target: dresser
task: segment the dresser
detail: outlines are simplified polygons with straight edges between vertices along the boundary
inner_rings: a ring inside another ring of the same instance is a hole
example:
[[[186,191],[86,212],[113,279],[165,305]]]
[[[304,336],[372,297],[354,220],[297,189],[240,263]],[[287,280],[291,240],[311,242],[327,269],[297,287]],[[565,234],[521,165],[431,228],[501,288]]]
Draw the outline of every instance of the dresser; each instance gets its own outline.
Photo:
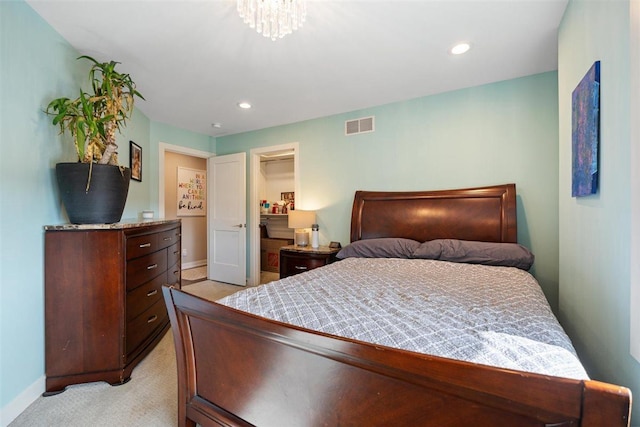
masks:
[[[113,385],[127,383],[133,368],[155,347],[170,326],[161,290],[162,285],[180,286],[181,220],[150,220],[123,222],[114,224],[45,226],[45,347],[46,395],[61,392],[70,384],[98,381],[105,381]]]
[[[331,248],[327,246],[321,246],[315,249],[309,246],[301,247],[294,245],[280,247],[280,279],[314,269],[331,263],[336,261],[336,254],[341,250],[338,248]]]

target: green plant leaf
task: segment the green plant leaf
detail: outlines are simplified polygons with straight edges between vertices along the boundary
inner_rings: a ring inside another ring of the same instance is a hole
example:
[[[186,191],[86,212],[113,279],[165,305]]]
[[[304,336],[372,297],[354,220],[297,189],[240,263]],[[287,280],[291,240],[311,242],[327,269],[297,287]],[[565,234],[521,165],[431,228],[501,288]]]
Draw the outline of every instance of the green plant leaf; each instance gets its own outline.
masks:
[[[81,161],[83,160],[85,151],[84,149],[86,139],[86,135],[84,131],[84,126],[82,120],[78,120],[76,124],[76,142],[75,144],[78,157]]]
[[[79,161],[88,162],[94,162],[101,158],[107,145],[116,142],[107,138],[113,139],[113,132],[107,133],[107,129],[119,130],[126,125],[126,119],[130,118],[133,111],[134,97],[145,98],[135,89],[135,85],[129,74],[117,72],[116,68],[119,63],[115,61],[101,62],[87,55],[81,55],[77,60],[84,59],[93,63],[89,71],[89,78],[93,93],[86,93],[80,88],[78,98],[73,100],[63,97],[52,100],[44,111],[53,116],[52,124],[60,127],[61,134],[67,131],[72,135]]]

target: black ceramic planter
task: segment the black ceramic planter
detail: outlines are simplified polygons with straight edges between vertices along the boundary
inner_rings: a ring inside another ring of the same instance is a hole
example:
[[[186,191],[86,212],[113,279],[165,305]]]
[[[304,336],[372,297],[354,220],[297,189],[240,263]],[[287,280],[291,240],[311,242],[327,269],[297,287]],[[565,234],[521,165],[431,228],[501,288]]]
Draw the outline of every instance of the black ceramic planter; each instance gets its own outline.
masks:
[[[112,223],[120,221],[126,201],[131,175],[130,168],[121,168],[117,166],[93,164],[91,170],[91,179],[88,191],[86,189],[91,164],[85,163],[58,163],[56,167],[56,174],[61,197],[67,212],[70,222],[74,224],[89,224]]]

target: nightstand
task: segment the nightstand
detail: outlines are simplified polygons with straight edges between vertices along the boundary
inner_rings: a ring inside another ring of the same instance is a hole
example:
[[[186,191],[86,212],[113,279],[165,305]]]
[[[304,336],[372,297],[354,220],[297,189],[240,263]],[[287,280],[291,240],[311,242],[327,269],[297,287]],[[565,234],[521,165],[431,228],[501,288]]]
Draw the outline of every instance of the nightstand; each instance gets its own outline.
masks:
[[[341,250],[338,248],[331,248],[327,246],[322,246],[314,249],[309,246],[303,247],[292,245],[288,245],[280,248],[280,279],[307,271],[329,264],[336,261],[336,254]]]

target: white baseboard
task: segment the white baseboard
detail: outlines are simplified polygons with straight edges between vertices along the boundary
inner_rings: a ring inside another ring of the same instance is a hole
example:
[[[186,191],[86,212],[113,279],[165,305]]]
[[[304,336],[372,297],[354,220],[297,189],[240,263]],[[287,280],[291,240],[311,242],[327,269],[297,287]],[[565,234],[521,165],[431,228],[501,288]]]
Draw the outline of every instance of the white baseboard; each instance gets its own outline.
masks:
[[[28,387],[12,401],[0,410],[0,427],[6,427],[14,420],[45,391],[45,381],[46,377],[44,375]]]
[[[202,266],[207,265],[207,260],[205,259],[206,260],[201,260],[190,262],[182,263],[182,265],[181,269],[184,270],[192,268],[194,268]]]

